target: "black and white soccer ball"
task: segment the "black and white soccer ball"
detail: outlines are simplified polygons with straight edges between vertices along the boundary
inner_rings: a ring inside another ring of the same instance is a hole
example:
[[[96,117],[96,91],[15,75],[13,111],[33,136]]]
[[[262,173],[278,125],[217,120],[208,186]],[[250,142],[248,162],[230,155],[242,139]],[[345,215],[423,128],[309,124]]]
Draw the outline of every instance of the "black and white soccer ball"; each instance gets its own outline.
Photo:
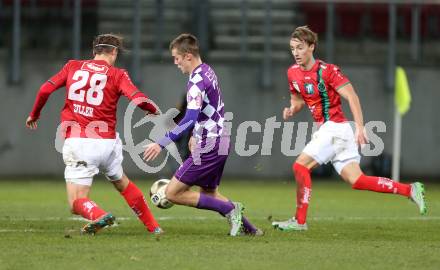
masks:
[[[173,206],[174,204],[168,200],[167,199],[165,193],[166,188],[170,181],[171,180],[165,179],[161,179],[154,182],[150,189],[150,199],[153,204],[158,207],[162,209],[167,209]]]

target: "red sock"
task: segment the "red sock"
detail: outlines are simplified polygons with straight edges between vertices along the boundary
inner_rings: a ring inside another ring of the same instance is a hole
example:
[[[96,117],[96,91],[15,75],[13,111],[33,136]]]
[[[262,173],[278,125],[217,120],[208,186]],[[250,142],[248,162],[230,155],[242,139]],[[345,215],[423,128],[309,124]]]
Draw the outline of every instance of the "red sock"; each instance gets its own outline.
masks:
[[[311,195],[311,181],[310,170],[298,163],[293,163],[293,171],[296,179],[297,187],[297,202],[296,213],[295,218],[299,224],[304,224],[306,221],[307,211]]]
[[[127,187],[121,194],[125,199],[128,204],[132,209],[144,225],[147,227],[148,231],[153,232],[155,228],[160,227],[151,212],[146,203],[143,195],[139,188],[132,182],[130,181]]]
[[[96,203],[92,201],[87,198],[78,198],[80,199],[76,199],[73,203],[73,210],[75,214],[80,215],[85,218],[89,220],[94,221],[106,214],[106,212],[99,207]]]
[[[410,196],[411,188],[410,184],[403,184],[392,180],[387,178],[374,176],[367,176],[362,174],[352,186],[353,189],[364,190],[368,190],[377,192],[398,194],[409,197]]]

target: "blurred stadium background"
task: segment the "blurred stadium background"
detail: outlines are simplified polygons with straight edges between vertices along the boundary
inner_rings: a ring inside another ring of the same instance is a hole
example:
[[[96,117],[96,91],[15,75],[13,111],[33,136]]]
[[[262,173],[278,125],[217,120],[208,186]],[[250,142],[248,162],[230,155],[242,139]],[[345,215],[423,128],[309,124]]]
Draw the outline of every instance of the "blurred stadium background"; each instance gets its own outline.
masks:
[[[274,116],[280,122],[282,108],[288,104],[289,94],[285,71],[293,62],[289,49],[290,34],[296,26],[308,24],[320,37],[316,56],[324,61],[337,63],[351,80],[361,99],[365,121],[385,121],[387,132],[377,133],[385,143],[384,156],[364,158],[362,165],[366,171],[389,175],[391,157],[393,153],[394,71],[398,64],[406,69],[412,96],[411,110],[403,117],[401,171],[402,179],[416,176],[420,179],[440,177],[438,153],[440,149],[440,130],[437,114],[440,80],[438,64],[440,60],[440,4],[436,1],[350,1],[336,2],[318,1],[266,0],[132,0],[0,0],[0,125],[0,177],[23,176],[62,176],[64,167],[61,156],[54,148],[55,134],[64,97],[64,90],[54,93],[43,111],[37,133],[26,130],[24,124],[40,85],[61,68],[69,58],[91,58],[91,40],[99,33],[113,32],[125,36],[129,52],[121,57],[117,65],[128,69],[135,83],[164,110],[177,106],[182,100],[187,78],[175,68],[168,51],[168,42],[181,32],[191,32],[199,37],[204,59],[214,67],[220,80],[227,111],[233,112],[233,144],[235,140],[237,126],[244,121],[258,121],[262,127],[261,132],[248,132],[247,143],[260,145],[260,150],[251,157],[240,157],[233,151],[225,171],[225,177],[264,178],[291,178],[291,164],[295,157],[285,157],[280,150],[282,127],[275,130],[271,155],[261,155],[261,148],[265,120]],[[124,165],[128,175],[146,176],[126,153]],[[148,135],[148,126],[133,130],[138,143]],[[127,101],[120,102],[119,118],[119,131],[123,138],[122,121]],[[308,111],[304,110],[294,121],[312,121]],[[171,164],[158,173],[169,177],[176,164]],[[321,177],[332,172],[321,170]]]

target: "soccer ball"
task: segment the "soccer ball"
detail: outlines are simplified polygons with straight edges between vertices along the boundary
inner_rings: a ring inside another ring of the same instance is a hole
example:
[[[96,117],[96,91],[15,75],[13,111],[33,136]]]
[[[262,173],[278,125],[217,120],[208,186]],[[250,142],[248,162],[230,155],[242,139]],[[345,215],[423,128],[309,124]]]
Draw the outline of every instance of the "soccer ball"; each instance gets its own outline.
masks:
[[[174,204],[168,200],[167,199],[165,193],[166,188],[170,181],[171,180],[165,179],[160,179],[153,183],[153,184],[150,189],[150,199],[153,204],[158,207],[163,209],[167,209],[173,206]]]

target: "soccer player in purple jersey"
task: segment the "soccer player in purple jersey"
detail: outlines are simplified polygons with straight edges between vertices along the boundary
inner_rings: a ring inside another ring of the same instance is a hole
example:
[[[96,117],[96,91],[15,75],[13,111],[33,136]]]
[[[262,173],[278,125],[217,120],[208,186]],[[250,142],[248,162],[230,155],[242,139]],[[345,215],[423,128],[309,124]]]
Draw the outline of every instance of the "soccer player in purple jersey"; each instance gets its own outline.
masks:
[[[220,87],[214,70],[201,60],[197,38],[190,34],[181,34],[170,43],[170,50],[174,59],[174,64],[185,74],[190,74],[187,86],[187,109],[184,117],[175,128],[157,143],[152,143],[146,146],[143,158],[147,161],[153,160],[158,156],[162,149],[172,142],[176,141],[184,132],[193,128],[193,132],[190,144],[191,155],[178,169],[168,185],[166,192],[167,199],[176,204],[216,211],[227,218],[231,226],[230,235],[235,236],[242,234],[253,235],[261,235],[262,231],[253,226],[243,215],[243,205],[238,202],[233,202],[218,192],[218,188],[229,151],[230,138],[224,128],[224,104],[222,100]],[[189,190],[194,185],[200,187],[200,192]]]

